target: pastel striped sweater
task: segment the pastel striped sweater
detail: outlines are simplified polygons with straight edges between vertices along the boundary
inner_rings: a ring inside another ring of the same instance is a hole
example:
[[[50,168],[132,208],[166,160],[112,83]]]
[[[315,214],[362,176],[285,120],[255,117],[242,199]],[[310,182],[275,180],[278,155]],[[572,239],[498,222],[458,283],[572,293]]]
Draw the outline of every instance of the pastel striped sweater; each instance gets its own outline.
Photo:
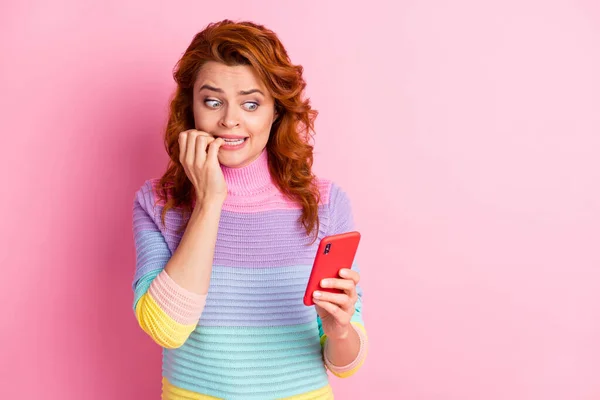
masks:
[[[360,368],[366,356],[367,340],[361,313],[362,289],[358,286],[358,300],[352,322],[361,339],[361,350],[355,361],[347,366],[333,366],[326,356],[327,340],[315,309],[304,305],[302,299],[319,241],[314,243],[297,221],[301,213],[300,207],[283,196],[272,181],[268,171],[266,151],[250,165],[237,169],[222,167],[228,187],[228,194],[221,215],[208,294],[204,296],[189,292],[175,283],[163,269],[182,238],[178,230],[182,221],[179,212],[171,209],[167,213],[164,227],[160,219],[163,203],[159,202],[155,190],[158,179],[149,180],[136,192],[133,209],[133,227],[136,251],[136,269],[133,283],[135,315],[142,329],[163,348],[162,399],[226,399],[239,400],[268,399],[319,400],[334,399],[328,380],[327,370],[340,377],[350,376]],[[319,240],[326,235],[354,230],[350,203],[345,193],[331,181],[319,180],[321,194]]]

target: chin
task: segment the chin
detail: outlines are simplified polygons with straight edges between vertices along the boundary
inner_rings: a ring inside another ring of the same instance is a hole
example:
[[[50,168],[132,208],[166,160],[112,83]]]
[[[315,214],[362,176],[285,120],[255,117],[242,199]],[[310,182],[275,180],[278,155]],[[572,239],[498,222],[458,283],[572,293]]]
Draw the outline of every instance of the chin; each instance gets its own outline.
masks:
[[[249,162],[248,158],[243,156],[242,154],[228,154],[224,155],[219,153],[218,158],[220,164],[226,167],[233,168],[238,168],[248,164]]]

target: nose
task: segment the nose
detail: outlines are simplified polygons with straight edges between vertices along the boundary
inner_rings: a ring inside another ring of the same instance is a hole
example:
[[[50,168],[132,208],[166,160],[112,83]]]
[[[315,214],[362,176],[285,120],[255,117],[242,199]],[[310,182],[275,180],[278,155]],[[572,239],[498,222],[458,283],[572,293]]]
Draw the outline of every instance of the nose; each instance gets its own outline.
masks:
[[[229,129],[235,128],[235,127],[239,126],[239,115],[234,107],[227,106],[223,108],[224,111],[219,123],[222,127]]]

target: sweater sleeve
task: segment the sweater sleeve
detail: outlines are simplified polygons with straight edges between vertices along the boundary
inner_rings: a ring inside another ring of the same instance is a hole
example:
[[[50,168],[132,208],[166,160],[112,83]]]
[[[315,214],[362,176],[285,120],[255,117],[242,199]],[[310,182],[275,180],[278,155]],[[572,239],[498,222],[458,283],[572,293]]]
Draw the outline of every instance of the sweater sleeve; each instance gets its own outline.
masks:
[[[161,215],[155,209],[152,185],[148,180],[136,194],[133,203],[133,232],[136,255],[136,267],[133,283],[134,300],[133,307],[137,321],[142,329],[159,345],[166,348],[175,348],[183,345],[191,333],[196,327],[205,304],[206,296],[193,293],[183,288],[171,279],[164,269],[171,256],[171,252],[163,235],[153,217]]]
[[[328,357],[327,350],[327,337],[323,332],[321,319],[317,316],[320,337],[323,348],[324,361],[327,368],[335,375],[342,378],[348,377],[354,374],[362,365],[366,359],[368,344],[368,339],[362,315],[362,307],[363,291],[360,282],[356,288],[358,297],[355,307],[355,311],[351,319],[351,324],[358,334],[360,339],[360,348],[359,353],[354,361],[345,366],[336,366],[331,363]],[[330,190],[329,209],[329,226],[326,234],[330,235],[347,232],[355,230],[352,209],[350,201],[346,193],[338,186],[333,182]],[[360,270],[356,261],[352,264],[352,269],[360,273]]]

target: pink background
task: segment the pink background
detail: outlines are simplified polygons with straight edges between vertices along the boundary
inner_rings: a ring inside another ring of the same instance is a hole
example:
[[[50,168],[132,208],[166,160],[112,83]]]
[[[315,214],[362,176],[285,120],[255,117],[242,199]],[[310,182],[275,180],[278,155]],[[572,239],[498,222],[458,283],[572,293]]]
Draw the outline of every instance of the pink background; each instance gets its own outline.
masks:
[[[134,258],[131,223],[132,195],[145,179],[161,175],[166,161],[161,139],[167,101],[173,87],[171,70],[194,34],[209,22],[227,17],[262,22],[277,32],[295,62],[304,65],[312,104],[319,110],[316,172],[337,181],[350,193],[363,240],[359,253],[365,297],[365,317],[371,340],[369,361],[355,377],[333,381],[338,399],[525,400],[600,399],[600,7],[596,1],[538,0],[371,1],[353,5],[350,1],[283,2],[279,1],[13,1],[0,4],[0,78],[2,205],[0,304],[0,375],[2,399],[156,399],[160,389],[160,349],[137,327],[131,307]]]

